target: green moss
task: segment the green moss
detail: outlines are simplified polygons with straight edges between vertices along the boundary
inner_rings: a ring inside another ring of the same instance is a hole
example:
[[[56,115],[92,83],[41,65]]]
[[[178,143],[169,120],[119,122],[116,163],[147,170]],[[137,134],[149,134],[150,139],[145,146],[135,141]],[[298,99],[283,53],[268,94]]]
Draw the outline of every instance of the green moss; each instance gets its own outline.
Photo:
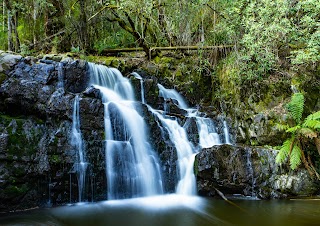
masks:
[[[30,156],[36,153],[38,149],[38,145],[41,138],[39,135],[41,131],[37,127],[29,128],[26,135],[24,127],[24,123],[27,121],[21,117],[13,117],[6,115],[0,115],[0,123],[8,134],[8,158],[16,159],[14,158],[20,159],[24,156]]]
[[[59,155],[53,155],[49,157],[49,162],[56,163],[61,163],[62,161],[62,160]]]
[[[2,83],[7,77],[4,73],[0,73],[0,84],[2,84]]]
[[[20,186],[10,185],[3,190],[4,194],[11,197],[20,196],[25,194],[28,190],[28,188],[26,184],[24,184]]]
[[[195,158],[194,165],[194,173],[196,177],[198,174],[198,163],[199,165],[198,160],[199,159]]]

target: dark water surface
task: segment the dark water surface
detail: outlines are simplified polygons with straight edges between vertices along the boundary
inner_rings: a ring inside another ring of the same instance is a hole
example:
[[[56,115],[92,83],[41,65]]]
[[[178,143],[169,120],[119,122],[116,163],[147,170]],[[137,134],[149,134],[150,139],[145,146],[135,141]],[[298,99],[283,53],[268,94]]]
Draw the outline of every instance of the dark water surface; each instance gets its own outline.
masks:
[[[230,202],[222,200],[215,200],[196,197],[191,197],[172,195],[167,195],[148,198],[141,198],[117,201],[107,201],[96,203],[84,203],[61,207],[29,211],[21,213],[3,214],[0,215],[0,225],[50,225],[54,226],[58,225],[75,226],[121,226],[125,225],[136,226],[202,226],[225,225],[272,225],[291,226],[320,225],[320,200],[315,199],[301,200],[273,200],[269,201],[255,200],[237,200]]]

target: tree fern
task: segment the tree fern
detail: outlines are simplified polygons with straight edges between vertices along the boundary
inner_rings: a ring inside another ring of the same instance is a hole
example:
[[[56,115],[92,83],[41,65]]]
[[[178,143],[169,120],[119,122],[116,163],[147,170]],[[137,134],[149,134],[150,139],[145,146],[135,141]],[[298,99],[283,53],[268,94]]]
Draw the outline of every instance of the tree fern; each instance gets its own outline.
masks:
[[[302,160],[306,168],[311,176],[318,175],[315,169],[312,165],[312,162],[307,162],[305,158],[303,150],[301,148],[302,142],[306,142],[308,140],[300,138],[306,138],[310,139],[314,141],[319,154],[320,154],[320,140],[318,137],[318,131],[320,131],[320,111],[314,113],[310,115],[302,122],[302,116],[304,108],[304,97],[302,93],[294,93],[290,101],[287,106],[290,115],[294,120],[295,124],[290,126],[289,124],[285,125],[277,125],[277,128],[284,130],[292,135],[289,139],[285,140],[279,152],[276,157],[276,163],[283,163],[289,156],[290,163],[290,167],[293,171],[300,165]],[[315,172],[314,173],[310,171],[310,164]],[[320,177],[317,178],[320,179]]]
[[[292,96],[291,100],[288,104],[287,107],[291,116],[295,121],[298,125],[299,124],[301,120],[304,107],[304,95],[301,93],[294,93]]]

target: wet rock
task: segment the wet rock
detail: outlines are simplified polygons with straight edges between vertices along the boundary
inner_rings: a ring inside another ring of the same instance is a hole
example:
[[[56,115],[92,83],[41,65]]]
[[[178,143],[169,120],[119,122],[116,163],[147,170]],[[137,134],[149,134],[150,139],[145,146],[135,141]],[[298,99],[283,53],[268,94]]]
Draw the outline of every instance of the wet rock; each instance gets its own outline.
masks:
[[[79,93],[85,90],[89,84],[90,77],[87,71],[87,62],[82,60],[76,60],[70,63],[69,63],[64,67],[65,71],[64,82],[65,86],[64,86],[66,91],[74,93]]]
[[[68,91],[80,92],[86,89],[86,63],[82,61],[75,61],[68,59],[61,64],[49,58],[38,61],[34,58],[10,57],[6,55],[5,61],[0,61],[6,68],[0,81],[0,130],[0,212],[28,208],[37,206],[60,205],[70,202],[70,196],[72,202],[76,202],[78,198],[77,192],[77,176],[70,171],[77,159],[77,154],[70,142],[72,123],[73,106],[75,94]],[[87,194],[95,194],[94,198],[87,196],[86,199],[97,200],[105,199],[106,182],[105,175],[105,153],[103,144],[104,136],[103,107],[98,90],[92,88],[92,90],[80,95],[81,114],[81,127],[83,135],[84,147],[87,151],[87,156],[89,164],[87,182],[92,184],[95,179],[95,191]],[[69,79],[73,81],[65,83],[65,87],[59,86],[59,72],[62,65],[65,81]],[[82,89],[73,90],[77,85]]]
[[[273,198],[282,198],[290,196],[305,195],[313,195],[318,189],[317,184],[311,179],[306,170],[301,168],[296,171],[291,171],[288,169],[275,164],[275,158],[277,151],[268,149],[225,145],[204,149],[196,156],[195,166],[195,170],[197,178],[197,186],[200,195],[209,196],[216,196],[215,188],[226,194],[239,194],[256,197],[264,199]]]
[[[195,147],[198,143],[199,145],[199,134],[196,119],[195,117],[187,117],[184,124],[184,128],[186,128],[186,130],[188,137],[189,140]]]

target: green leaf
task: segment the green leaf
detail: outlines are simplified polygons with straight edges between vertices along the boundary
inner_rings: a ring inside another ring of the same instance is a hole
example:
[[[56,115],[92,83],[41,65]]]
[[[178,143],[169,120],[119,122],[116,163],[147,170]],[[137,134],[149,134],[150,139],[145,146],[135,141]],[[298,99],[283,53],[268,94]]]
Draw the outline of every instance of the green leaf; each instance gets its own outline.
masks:
[[[316,120],[314,120],[310,119],[309,121],[307,118],[303,124],[303,127],[309,128],[315,130],[319,130],[320,128],[320,121]]]
[[[304,95],[301,93],[294,93],[292,96],[291,100],[288,104],[287,106],[288,110],[290,113],[291,117],[295,120],[297,124],[299,124],[301,120],[304,107]]]
[[[301,150],[299,146],[295,144],[293,147],[290,157],[290,167],[293,171],[294,170],[301,164]]]
[[[286,130],[286,132],[290,133],[294,133],[302,127],[300,125],[296,125],[298,126],[291,127]]]
[[[278,163],[279,164],[284,162],[289,154],[291,145],[292,145],[292,142],[294,142],[294,137],[290,137],[292,138],[287,139],[283,144],[276,157],[276,163]]]
[[[320,111],[318,111],[314,113],[309,115],[306,119],[307,120],[311,120],[309,119],[314,120],[320,120]]]
[[[287,131],[285,130],[289,129],[289,127],[286,123],[286,125],[280,124],[276,124],[276,128],[281,131]]]

